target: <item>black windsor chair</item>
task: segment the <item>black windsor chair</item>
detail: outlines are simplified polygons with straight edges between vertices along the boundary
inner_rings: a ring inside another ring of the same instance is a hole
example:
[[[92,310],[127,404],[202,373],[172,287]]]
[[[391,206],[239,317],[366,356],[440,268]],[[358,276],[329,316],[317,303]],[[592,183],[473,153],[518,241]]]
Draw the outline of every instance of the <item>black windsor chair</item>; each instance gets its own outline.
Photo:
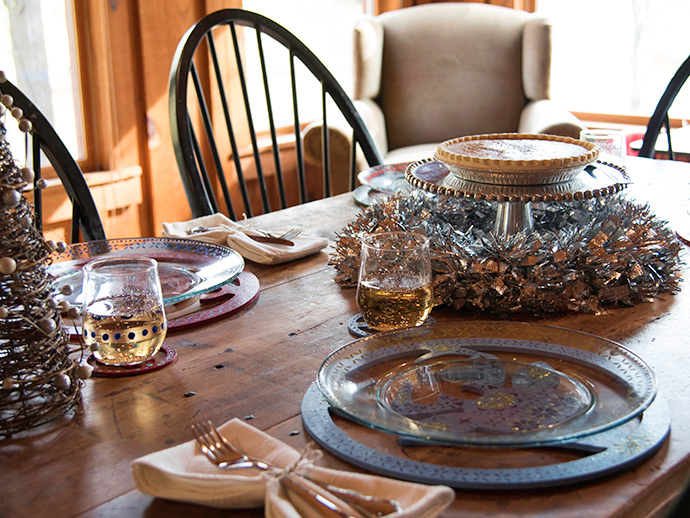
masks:
[[[96,206],[82,171],[50,123],[30,99],[17,87],[9,81],[0,82],[0,94],[12,96],[13,101],[12,105],[21,109],[24,117],[32,123],[32,129],[28,134],[28,152],[31,159],[31,165],[34,172],[34,186],[41,180],[41,153],[42,151],[59,178],[72,205],[71,243],[80,242],[80,232],[85,241],[106,239],[105,232]],[[33,200],[36,216],[36,226],[40,232],[43,228],[43,212],[41,190],[37,188],[33,192]]]
[[[668,159],[673,160],[676,158],[673,151],[671,139],[671,131],[668,113],[670,108],[679,92],[690,74],[690,55],[679,68],[669,83],[666,89],[660,99],[651,118],[650,118],[638,156],[648,158],[655,158],[656,152],[655,147],[663,126],[665,130],[668,148]]]
[[[172,139],[179,169],[194,217],[213,214],[224,208],[233,220],[243,213],[248,217],[298,203],[305,203],[310,198],[332,196],[330,131],[322,131],[321,172],[305,173],[303,131],[305,124],[320,118],[325,129],[329,107],[335,106],[334,116],[342,118],[352,131],[352,141],[349,172],[349,191],[355,187],[357,157],[363,155],[369,166],[381,164],[382,158],[353,103],[333,76],[316,56],[295,36],[279,24],[259,14],[239,9],[226,9],[209,14],[190,28],[178,44],[171,69],[169,87],[169,104]],[[304,117],[304,88],[312,88],[307,94],[320,100],[320,115]],[[307,191],[316,182],[316,190],[322,189],[323,196]],[[279,101],[280,93],[291,93],[291,100]],[[225,207],[219,206],[216,193],[221,194]],[[234,209],[241,201],[242,211]],[[279,111],[287,122],[279,119]]]

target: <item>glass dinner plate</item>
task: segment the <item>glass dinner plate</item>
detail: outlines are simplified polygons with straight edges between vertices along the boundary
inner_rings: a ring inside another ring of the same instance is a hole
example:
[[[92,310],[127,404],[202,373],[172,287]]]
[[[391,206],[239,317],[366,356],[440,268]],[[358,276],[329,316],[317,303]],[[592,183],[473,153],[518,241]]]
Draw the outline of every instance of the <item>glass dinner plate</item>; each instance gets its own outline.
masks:
[[[376,166],[365,170],[358,174],[358,179],[361,184],[372,188],[380,192],[393,195],[410,190],[410,185],[405,178],[405,172],[410,162],[389,164]]]
[[[71,294],[61,296],[76,306],[81,305],[82,267],[93,260],[119,256],[142,256],[152,258],[158,262],[161,285],[165,304],[169,305],[212,291],[233,280],[243,271],[244,261],[241,255],[228,247],[191,240],[172,238],[124,238],[80,243],[69,245],[64,253],[55,253],[51,256],[52,264],[48,267],[48,271],[54,279],[54,286],[58,292],[67,284],[72,288]]]
[[[322,394],[336,412],[363,425],[395,434],[407,439],[431,441],[441,444],[476,446],[538,446],[590,435],[618,426],[643,412],[653,401],[657,388],[653,372],[643,360],[617,343],[597,336],[564,328],[516,322],[450,322],[380,333],[352,342],[331,354],[320,367],[317,381]]]

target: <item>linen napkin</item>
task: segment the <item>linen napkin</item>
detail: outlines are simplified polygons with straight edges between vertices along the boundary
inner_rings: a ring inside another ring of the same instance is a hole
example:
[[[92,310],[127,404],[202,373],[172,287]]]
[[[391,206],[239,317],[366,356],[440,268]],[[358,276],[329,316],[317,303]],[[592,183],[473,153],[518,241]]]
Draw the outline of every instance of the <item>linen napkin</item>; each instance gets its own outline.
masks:
[[[235,471],[219,469],[205,457],[193,439],[182,444],[141,457],[132,463],[132,472],[137,487],[141,492],[158,497],[220,508],[247,508],[265,506],[265,517],[270,518],[319,518],[319,512],[307,509],[283,490],[278,478],[282,470],[262,471],[250,468]],[[454,490],[445,486],[432,486],[390,479],[385,477],[340,471],[316,466],[291,447],[235,417],[218,428],[222,434],[249,456],[261,459],[270,464],[299,474],[322,485],[327,484],[368,495],[392,499],[400,504],[401,510],[390,515],[399,518],[433,518],[443,511],[454,499]]]
[[[315,253],[328,246],[328,239],[300,234],[291,240],[295,246],[270,243],[261,243],[252,239],[250,235],[260,236],[261,234],[246,226],[236,223],[222,214],[209,215],[187,221],[169,223],[165,221],[162,225],[162,236],[167,237],[192,239],[215,244],[227,244],[246,259],[263,264],[278,264],[302,258]],[[210,231],[190,234],[190,230],[196,227],[205,227]]]

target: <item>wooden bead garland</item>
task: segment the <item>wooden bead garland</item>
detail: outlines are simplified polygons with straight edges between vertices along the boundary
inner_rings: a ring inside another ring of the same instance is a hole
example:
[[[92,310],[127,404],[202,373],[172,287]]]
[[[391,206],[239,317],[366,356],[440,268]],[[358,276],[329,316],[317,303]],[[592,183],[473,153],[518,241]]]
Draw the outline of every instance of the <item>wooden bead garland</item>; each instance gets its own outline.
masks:
[[[81,344],[71,345],[60,314],[61,308],[76,315],[76,308],[60,307],[56,301],[51,278],[46,269],[52,251],[66,249],[65,242],[46,241],[34,225],[35,213],[24,193],[47,185],[44,179],[36,182],[33,169],[16,165],[6,138],[5,119],[8,113],[18,120],[19,129],[27,133],[32,131],[32,125],[19,107],[14,107],[12,96],[1,93],[6,74],[0,71],[0,371],[0,436],[10,436],[18,432],[32,428],[80,407],[82,382],[90,377],[92,368],[86,362],[85,349]]]

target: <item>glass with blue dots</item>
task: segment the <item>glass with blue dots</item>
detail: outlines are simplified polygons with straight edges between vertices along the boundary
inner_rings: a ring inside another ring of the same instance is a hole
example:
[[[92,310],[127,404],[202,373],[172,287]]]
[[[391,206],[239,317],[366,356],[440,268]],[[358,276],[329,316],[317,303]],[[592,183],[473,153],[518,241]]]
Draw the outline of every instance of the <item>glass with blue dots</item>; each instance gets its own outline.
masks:
[[[90,346],[96,360],[106,365],[127,366],[136,365],[151,359],[159,350],[166,335],[167,327],[157,263],[154,259],[144,258],[117,257],[90,262],[83,268],[83,299],[82,332],[86,344]]]

